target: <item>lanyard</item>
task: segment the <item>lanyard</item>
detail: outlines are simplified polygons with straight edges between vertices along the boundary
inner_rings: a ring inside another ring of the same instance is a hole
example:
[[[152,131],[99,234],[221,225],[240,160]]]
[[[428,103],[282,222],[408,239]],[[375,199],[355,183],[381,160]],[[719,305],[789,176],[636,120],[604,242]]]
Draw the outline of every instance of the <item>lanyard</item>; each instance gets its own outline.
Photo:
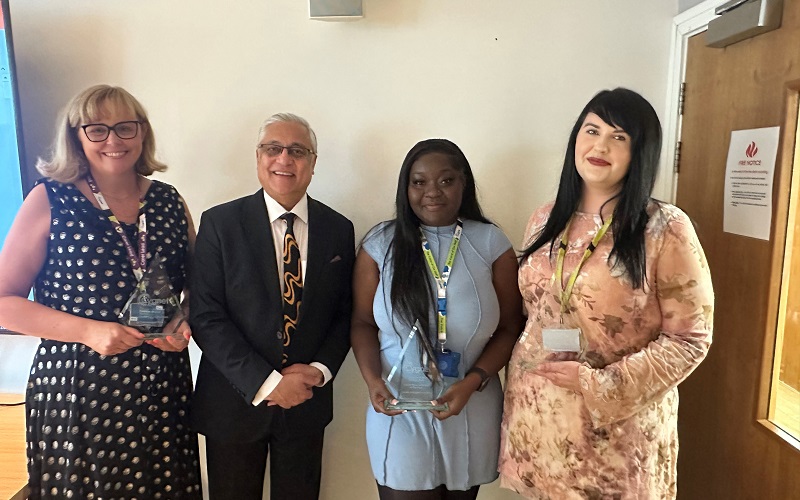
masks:
[[[456,227],[454,233],[442,272],[440,273],[437,265],[431,250],[430,245],[421,228],[420,231],[423,251],[428,267],[436,282],[437,288],[437,339],[443,352],[446,341],[446,308],[447,300],[446,295],[447,285],[454,262],[463,229],[463,223],[461,219],[457,219]]]
[[[133,246],[117,218],[110,209],[91,174],[87,173],[86,180],[96,200],[124,244],[130,264],[137,281],[142,279],[146,267],[147,241],[147,225],[145,212],[141,209],[144,207],[144,197],[140,198],[139,203],[138,232],[137,238],[138,248],[138,259]]]
[[[580,270],[584,263],[590,257],[609,228],[613,219],[612,215],[598,230],[595,236],[584,252],[582,257],[574,271],[570,274],[566,288],[563,288],[563,266],[568,244],[568,234],[572,219],[569,220],[564,230],[557,254],[556,275],[560,291],[561,313],[561,320],[563,324],[563,314],[567,312],[569,300],[575,283]]]

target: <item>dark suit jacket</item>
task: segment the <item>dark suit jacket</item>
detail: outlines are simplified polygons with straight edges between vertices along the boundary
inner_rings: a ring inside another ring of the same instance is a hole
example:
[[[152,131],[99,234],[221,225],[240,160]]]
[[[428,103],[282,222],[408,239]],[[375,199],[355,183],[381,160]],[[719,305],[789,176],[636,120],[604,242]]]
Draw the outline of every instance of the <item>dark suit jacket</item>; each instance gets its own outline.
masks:
[[[266,437],[272,418],[285,418],[290,432],[321,431],[332,419],[332,382],[315,389],[311,399],[289,410],[262,403],[255,407],[251,403],[266,378],[276,369],[281,370],[283,343],[278,334],[282,331],[282,299],[273,240],[262,190],[253,195],[235,200],[210,209],[201,216],[192,269],[190,307],[193,336],[203,352],[192,403],[192,424],[197,431],[216,440],[240,442],[254,441]],[[353,225],[349,220],[325,205],[308,197],[308,256],[299,323],[293,336],[289,364],[319,362],[328,367],[334,377],[348,353],[351,309],[351,278],[355,249]]]

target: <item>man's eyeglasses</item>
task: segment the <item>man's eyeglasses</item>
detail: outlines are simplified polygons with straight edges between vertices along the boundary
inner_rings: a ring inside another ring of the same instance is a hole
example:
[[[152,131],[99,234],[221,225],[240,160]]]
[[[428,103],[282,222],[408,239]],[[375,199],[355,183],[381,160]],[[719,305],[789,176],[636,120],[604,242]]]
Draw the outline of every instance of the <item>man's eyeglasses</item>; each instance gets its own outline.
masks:
[[[123,121],[111,126],[103,124],[89,124],[81,126],[88,140],[92,142],[101,142],[107,140],[112,130],[121,139],[132,139],[136,137],[138,133],[140,121]]]
[[[259,144],[259,148],[263,150],[268,157],[276,157],[282,154],[284,148],[292,158],[299,160],[304,159],[316,153],[310,149],[300,146],[292,145],[294,146],[284,146],[277,144]]]

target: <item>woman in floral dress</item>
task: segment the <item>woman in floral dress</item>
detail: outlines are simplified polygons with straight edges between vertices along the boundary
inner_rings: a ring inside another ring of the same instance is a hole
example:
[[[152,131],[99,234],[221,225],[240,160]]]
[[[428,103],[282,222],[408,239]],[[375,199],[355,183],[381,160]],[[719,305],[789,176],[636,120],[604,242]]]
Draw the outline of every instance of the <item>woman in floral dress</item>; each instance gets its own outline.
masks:
[[[530,498],[559,500],[574,499],[668,499],[676,497],[678,386],[705,358],[712,339],[713,293],[708,265],[689,217],[677,207],[651,199],[661,147],[661,127],[653,107],[636,92],[620,88],[598,93],[582,111],[571,133],[556,200],[534,211],[527,228],[518,281],[529,319],[510,360],[505,398],[499,470],[503,486]]]

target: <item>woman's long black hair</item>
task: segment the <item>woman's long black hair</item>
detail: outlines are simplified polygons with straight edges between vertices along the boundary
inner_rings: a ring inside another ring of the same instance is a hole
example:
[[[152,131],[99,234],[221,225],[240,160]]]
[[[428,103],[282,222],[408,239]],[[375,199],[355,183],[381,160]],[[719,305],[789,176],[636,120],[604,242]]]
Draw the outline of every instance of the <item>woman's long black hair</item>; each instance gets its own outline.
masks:
[[[413,325],[418,318],[423,330],[428,335],[432,334],[429,318],[431,310],[435,307],[435,298],[429,281],[427,268],[421,246],[420,229],[420,220],[413,211],[408,198],[411,168],[418,159],[428,154],[437,153],[445,155],[450,161],[451,167],[462,174],[465,185],[458,214],[459,218],[491,223],[483,215],[477,198],[475,180],[467,158],[457,145],[447,139],[429,139],[417,143],[407,154],[400,170],[396,196],[396,217],[393,222],[394,234],[387,259],[391,258],[391,262],[384,262],[384,266],[390,265],[393,273],[390,298],[395,314],[408,325]]]
[[[575,164],[575,141],[587,114],[594,113],[609,125],[623,129],[631,138],[631,161],[613,213],[612,231],[613,235],[613,247],[610,257],[623,266],[635,288],[643,287],[646,280],[645,241],[645,230],[648,219],[647,208],[657,176],[662,139],[660,122],[653,107],[639,93],[623,88],[601,91],[590,100],[577,119],[570,135],[555,203],[545,227],[530,246],[523,251],[521,261],[546,244],[550,244],[551,255],[557,240],[581,202],[583,183]]]

